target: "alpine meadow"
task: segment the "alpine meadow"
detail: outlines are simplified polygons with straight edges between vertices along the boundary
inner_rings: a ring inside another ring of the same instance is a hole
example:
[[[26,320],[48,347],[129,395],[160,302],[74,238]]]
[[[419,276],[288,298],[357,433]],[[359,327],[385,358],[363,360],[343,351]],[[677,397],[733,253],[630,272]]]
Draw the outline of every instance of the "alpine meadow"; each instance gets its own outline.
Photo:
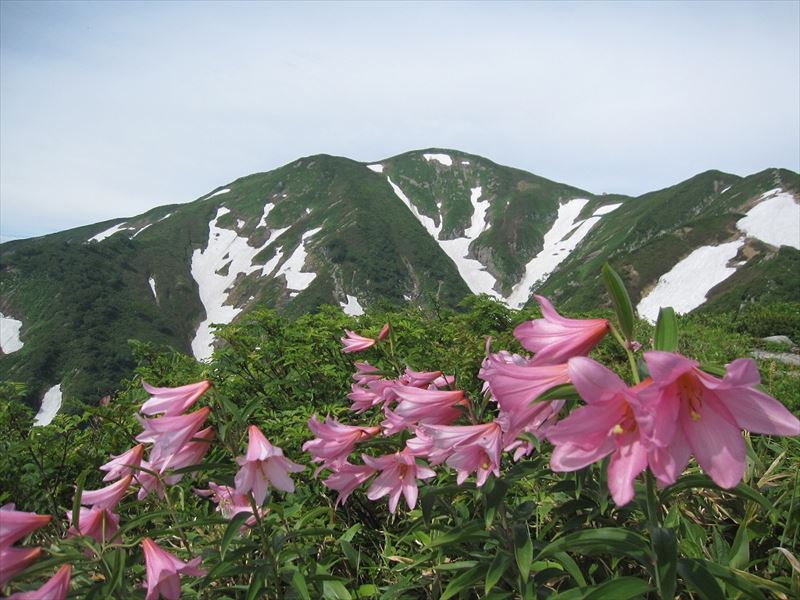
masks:
[[[776,167],[744,177],[712,170],[644,195],[595,194],[454,149],[430,148],[370,162],[319,154],[225,183],[194,201],[0,246],[2,350],[0,362],[0,592],[11,598],[382,599],[785,599],[800,597],[800,357],[800,174]]]

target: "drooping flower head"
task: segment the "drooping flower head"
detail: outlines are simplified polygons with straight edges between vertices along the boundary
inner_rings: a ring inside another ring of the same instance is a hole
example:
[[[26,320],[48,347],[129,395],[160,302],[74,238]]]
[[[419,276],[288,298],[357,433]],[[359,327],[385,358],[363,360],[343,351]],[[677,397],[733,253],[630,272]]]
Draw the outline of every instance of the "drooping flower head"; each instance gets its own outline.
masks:
[[[81,505],[79,514],[78,527],[74,526],[73,512],[70,510],[66,511],[67,518],[71,526],[68,532],[69,536],[84,536],[91,537],[100,544],[118,541],[115,538],[119,528],[120,517],[109,508],[96,507],[88,508]]]
[[[128,490],[133,479],[133,475],[127,475],[127,476],[112,484],[97,490],[88,491],[84,490],[81,495],[80,501],[81,505],[94,507],[100,509],[106,509],[113,510]]]
[[[755,389],[760,382],[760,376],[754,361],[750,359],[738,359],[728,365],[723,380],[698,369],[698,363],[675,353],[651,350],[643,355],[654,383],[638,395],[656,414],[648,435],[651,442],[658,447],[651,463],[651,468],[662,486],[674,483],[687,464],[692,453],[700,466],[719,487],[728,489],[737,485],[744,475],[746,451],[741,429],[756,433],[789,436],[800,436],[800,421],[773,397]]]
[[[248,448],[245,456],[236,458],[240,468],[235,477],[236,492],[244,494],[251,490],[256,501],[259,506],[264,502],[269,485],[283,491],[294,492],[294,483],[289,476],[290,472],[303,472],[304,467],[285,458],[281,448],[272,446],[257,426],[251,425],[248,429]]]
[[[312,462],[323,462],[321,469],[327,466],[332,466],[345,461],[352,451],[357,443],[368,439],[380,433],[380,427],[366,427],[345,425],[329,417],[325,419],[324,423],[319,421],[314,414],[307,423],[316,438],[304,443],[302,449],[311,453],[313,457]]]
[[[158,465],[161,473],[170,466],[178,450],[197,434],[210,413],[208,406],[186,415],[174,416],[167,416],[151,419],[139,419],[145,430],[136,437],[137,441],[154,444],[148,461],[153,465]]]
[[[410,510],[414,508],[418,495],[417,480],[435,477],[435,472],[430,468],[418,465],[415,458],[406,448],[404,450],[394,454],[373,458],[366,455],[361,456],[366,465],[378,471],[382,471],[371,484],[368,490],[367,495],[370,500],[376,500],[384,496],[389,496],[389,509],[391,513],[395,512],[402,493]]]
[[[609,330],[608,319],[570,319],[560,316],[548,299],[537,295],[535,297],[541,308],[544,318],[525,322],[515,328],[514,335],[527,350],[535,353],[532,362],[536,365],[551,365],[565,363],[570,357],[585,355],[604,337]]]
[[[322,483],[328,488],[338,491],[338,495],[336,505],[343,504],[352,492],[369,479],[377,470],[369,465],[355,465],[345,462],[336,466],[332,474]]]
[[[354,353],[359,352],[371,347],[377,343],[376,339],[361,336],[350,330],[345,330],[346,336],[341,338],[341,341],[343,345],[342,352],[347,353]]]
[[[34,531],[48,524],[51,519],[51,515],[41,515],[31,512],[16,511],[13,502],[0,507],[0,548],[10,546]]]
[[[11,546],[0,547],[0,587],[4,586],[18,574],[24,570],[38,559],[42,550],[40,547],[27,548],[22,548]]]
[[[179,574],[186,574],[192,576],[202,576],[206,574],[205,570],[197,568],[202,557],[196,557],[187,563],[180,560],[172,554],[163,550],[149,538],[144,538],[142,545],[146,564],[147,584],[146,600],[156,600],[160,597],[170,600],[178,600],[180,596],[180,581]]]
[[[58,572],[37,590],[28,592],[20,592],[10,595],[8,600],[65,600],[69,591],[70,581],[72,568],[70,564],[65,564],[57,571]]]
[[[457,484],[462,484],[471,473],[475,472],[477,476],[476,484],[479,488],[485,483],[490,472],[499,477],[500,464],[502,447],[502,432],[500,426],[496,421],[484,424],[468,426],[423,425],[419,427],[430,436],[434,448],[449,452],[445,464],[457,470]]]
[[[114,457],[110,461],[99,467],[101,471],[108,471],[102,481],[112,481],[120,478],[128,474],[136,474],[141,465],[144,451],[144,444],[140,443],[124,453],[118,456]]]
[[[153,387],[143,380],[142,384],[146,391],[151,394],[151,398],[144,403],[141,408],[142,413],[149,416],[162,413],[166,416],[177,416],[189,409],[212,385],[209,381],[204,380],[199,382],[174,388],[164,387]]]

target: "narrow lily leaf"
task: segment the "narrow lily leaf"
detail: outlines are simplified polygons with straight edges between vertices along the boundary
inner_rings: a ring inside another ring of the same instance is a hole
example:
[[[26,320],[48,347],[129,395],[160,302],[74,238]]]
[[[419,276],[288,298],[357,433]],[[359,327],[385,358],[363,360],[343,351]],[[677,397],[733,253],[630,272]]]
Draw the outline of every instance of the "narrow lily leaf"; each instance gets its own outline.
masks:
[[[633,340],[634,318],[634,310],[628,293],[619,275],[612,269],[608,263],[605,263],[602,268],[602,276],[608,292],[613,304],[621,330],[627,340]]]
[[[311,600],[307,584],[305,578],[300,570],[295,570],[292,575],[291,584],[292,588],[296,591],[303,600]]]
[[[527,525],[523,524],[518,524],[514,526],[514,552],[517,565],[522,579],[526,581],[528,578],[532,561],[532,555],[533,549],[531,540]]]
[[[536,558],[540,560],[560,552],[575,552],[588,555],[606,554],[614,556],[630,556],[648,567],[652,564],[650,560],[650,549],[647,540],[642,536],[629,530],[621,528],[600,528],[583,530],[564,535],[545,546]]]
[[[670,352],[677,352],[678,344],[678,337],[677,322],[675,312],[672,307],[660,307],[656,325],[654,344],[655,350]]]
[[[738,529],[731,548],[728,564],[731,568],[738,569],[745,569],[750,561],[749,542],[749,537],[746,522],[743,520]]]
[[[654,589],[644,581],[640,579],[632,577],[620,577],[597,586],[588,594],[584,596],[584,600],[605,600],[611,598],[618,600],[627,600],[644,596]],[[664,598],[671,598],[671,596],[661,596]]]
[[[489,594],[497,583],[501,578],[507,569],[511,561],[511,556],[503,552],[499,552],[495,557],[486,574],[485,585],[485,594]]]
[[[697,560],[683,559],[678,561],[678,572],[683,580],[695,591],[700,595],[703,600],[726,600],[723,592],[715,578],[712,576],[701,562]]]
[[[587,584],[585,579],[578,565],[574,559],[565,552],[558,552],[553,555],[553,559],[557,561],[564,569],[575,581],[580,586],[586,586]]]
[[[261,593],[264,583],[264,579],[259,572],[254,573],[252,578],[251,583],[248,589],[247,600],[254,600],[261,597]]]
[[[448,584],[439,600],[447,600],[453,597],[462,591],[471,587],[479,580],[483,578],[486,571],[485,567],[468,570],[452,579]]]
[[[338,580],[327,580],[323,582],[323,597],[327,600],[351,600],[352,596],[347,590],[345,586]]]
[[[651,546],[655,557],[656,579],[657,588],[661,598],[671,598],[675,597],[678,553],[677,540],[673,530],[665,528],[652,528],[651,533]]]
[[[535,402],[543,402],[556,399],[565,400],[571,399],[580,400],[581,398],[573,384],[563,384],[551,388],[535,399]]]
[[[115,557],[112,575],[105,590],[111,597],[116,596],[115,591],[122,582],[125,573],[126,557],[126,553],[124,548],[118,548],[115,553],[114,558]]]
[[[745,484],[739,484],[734,488],[727,490],[723,490],[712,481],[707,475],[697,474],[683,476],[674,484],[666,488],[662,493],[662,499],[664,500],[678,492],[688,489],[697,488],[707,488],[726,492],[757,503],[770,513],[774,510],[774,506],[768,499],[758,492]]]
[[[502,503],[505,496],[508,490],[508,483],[503,480],[496,480],[492,479],[492,488],[485,496],[486,507],[485,516],[485,523],[487,528],[491,526],[494,520],[497,510]]]
[[[253,515],[248,512],[240,512],[233,516],[228,525],[222,537],[220,544],[220,560],[224,560],[227,549],[233,539],[239,532],[245,521]]]
[[[88,468],[81,472],[76,481],[76,488],[73,501],[72,514],[72,526],[77,532],[79,530],[81,499],[86,479],[91,468]]]

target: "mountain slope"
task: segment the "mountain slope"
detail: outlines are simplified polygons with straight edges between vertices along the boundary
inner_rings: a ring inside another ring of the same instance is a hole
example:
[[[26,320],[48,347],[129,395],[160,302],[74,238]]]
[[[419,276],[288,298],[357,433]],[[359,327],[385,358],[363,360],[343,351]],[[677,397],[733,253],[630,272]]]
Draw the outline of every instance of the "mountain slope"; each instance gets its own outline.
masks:
[[[369,163],[325,155],[301,158],[278,169],[237,179],[190,203],[155,208],[143,214],[1,245],[0,314],[21,321],[20,347],[0,357],[0,378],[28,383],[27,402],[36,407],[46,391],[60,384],[67,402],[95,402],[133,367],[127,339],[138,339],[170,346],[204,359],[213,349],[212,323],[226,323],[256,306],[274,307],[288,315],[300,315],[324,304],[337,304],[352,315],[378,303],[455,306],[468,293],[487,293],[515,307],[527,303],[533,289],[552,297],[558,307],[571,311],[593,307],[603,295],[598,275],[602,263],[609,260],[627,280],[636,303],[652,291],[674,302],[683,297],[694,251],[721,254],[715,272],[725,277],[709,291],[708,308],[727,308],[763,296],[798,301],[797,266],[800,242],[772,240],[756,207],[793,211],[797,208],[798,174],[774,169],[745,178],[716,171],[705,172],[675,186],[640,196],[597,195],[455,150],[428,149]]]

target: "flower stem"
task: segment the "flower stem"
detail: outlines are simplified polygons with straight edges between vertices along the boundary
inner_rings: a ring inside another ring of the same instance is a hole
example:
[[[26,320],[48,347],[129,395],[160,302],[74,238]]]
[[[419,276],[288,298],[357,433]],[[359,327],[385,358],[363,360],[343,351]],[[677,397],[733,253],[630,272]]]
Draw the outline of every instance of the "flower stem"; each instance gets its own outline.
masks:
[[[615,338],[625,351],[626,352],[631,369],[631,373],[635,384],[640,384],[640,379],[638,367],[634,353],[630,349],[629,345],[618,330],[613,323],[609,322],[609,326],[612,333]]]
[[[648,468],[645,471],[646,495],[646,500],[648,516],[648,523],[650,527],[661,527],[661,521],[660,504],[658,497],[655,478]]]

